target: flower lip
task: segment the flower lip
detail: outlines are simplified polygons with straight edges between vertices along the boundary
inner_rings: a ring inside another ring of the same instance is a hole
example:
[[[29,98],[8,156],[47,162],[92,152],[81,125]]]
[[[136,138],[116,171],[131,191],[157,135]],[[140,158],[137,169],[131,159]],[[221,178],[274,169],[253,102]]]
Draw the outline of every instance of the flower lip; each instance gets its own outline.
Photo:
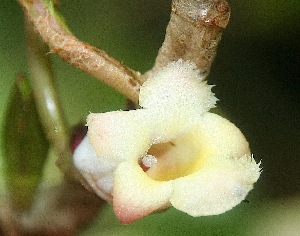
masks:
[[[201,150],[203,145],[194,145],[196,144],[193,140],[193,136],[188,133],[172,140],[172,141],[165,143],[156,144],[152,145],[147,154],[153,156],[157,159],[157,163],[149,168],[146,173],[151,178],[158,181],[167,181],[172,180],[189,175],[201,168],[202,163],[205,158],[205,150]]]

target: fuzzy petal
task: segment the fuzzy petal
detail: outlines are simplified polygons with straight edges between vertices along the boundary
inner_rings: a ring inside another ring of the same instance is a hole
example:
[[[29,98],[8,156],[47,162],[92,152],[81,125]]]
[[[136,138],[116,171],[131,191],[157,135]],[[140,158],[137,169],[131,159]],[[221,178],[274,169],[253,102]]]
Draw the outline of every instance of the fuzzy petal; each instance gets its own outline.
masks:
[[[253,187],[253,185],[258,179],[260,174],[260,170],[259,166],[249,154],[249,149],[248,144],[244,137],[239,130],[239,129],[227,120],[217,115],[208,113],[204,115],[202,122],[200,122],[198,128],[195,128],[194,135],[196,139],[198,134],[199,143],[205,142],[204,154],[205,161],[201,160],[202,166],[193,174],[177,179],[173,182],[174,186],[174,194],[171,199],[171,204],[176,208],[193,216],[214,215],[222,213],[230,209],[241,202]]]
[[[120,222],[127,224],[131,223],[159,209],[167,207],[172,194],[172,186],[171,182],[161,182],[155,181],[148,177],[138,164],[138,162],[128,161],[120,164],[115,173],[114,179],[113,202],[113,206],[115,214]]]
[[[147,108],[153,108],[159,106],[166,108],[171,108],[172,111],[178,111],[183,109],[190,113],[192,112],[201,114],[207,111],[211,108],[214,107],[217,100],[211,90],[211,86],[208,86],[199,76],[199,72],[196,68],[195,64],[189,61],[180,60],[170,63],[155,74],[146,81],[141,88],[139,100],[142,107]]]
[[[183,133],[194,124],[203,113],[214,107],[217,100],[213,93],[211,91],[211,86],[207,85],[199,76],[199,72],[194,63],[188,61],[178,60],[178,61],[171,63],[148,79],[141,87],[139,101],[141,107],[150,109],[152,115],[158,120],[156,128],[152,133],[156,136],[155,143],[165,142]]]
[[[238,159],[224,160],[224,167],[212,168],[206,168],[193,175],[181,178],[174,181],[174,194],[171,199],[171,204],[176,208],[193,216],[217,215],[231,209],[245,199],[246,196],[253,186],[254,182],[256,182],[259,176],[260,172],[259,164],[256,164],[252,158],[246,155]]]
[[[171,199],[171,204],[177,209],[187,213],[190,215],[194,216],[217,215],[229,210],[241,202],[246,196],[249,190],[245,186],[241,184],[239,180],[236,176],[232,176],[223,169],[212,169],[208,168],[200,171],[197,175],[193,175],[181,178],[174,181],[174,194]]]

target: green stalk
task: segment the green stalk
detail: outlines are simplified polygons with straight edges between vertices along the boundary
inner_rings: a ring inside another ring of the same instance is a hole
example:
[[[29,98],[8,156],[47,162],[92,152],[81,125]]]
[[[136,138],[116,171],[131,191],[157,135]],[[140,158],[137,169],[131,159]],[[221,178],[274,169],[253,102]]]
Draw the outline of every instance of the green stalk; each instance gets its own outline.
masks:
[[[34,30],[31,24],[25,15],[25,26],[28,64],[30,72],[30,81],[33,90],[40,119],[48,139],[55,152],[58,157],[57,164],[65,174],[70,169],[71,163],[69,145],[69,132],[55,88],[51,66],[48,55],[48,49],[39,36]]]

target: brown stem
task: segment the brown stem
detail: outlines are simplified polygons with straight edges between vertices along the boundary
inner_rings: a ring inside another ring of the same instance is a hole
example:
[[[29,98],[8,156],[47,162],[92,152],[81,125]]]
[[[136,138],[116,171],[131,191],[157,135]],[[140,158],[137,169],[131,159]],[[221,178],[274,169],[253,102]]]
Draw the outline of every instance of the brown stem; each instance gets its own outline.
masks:
[[[170,20],[166,30],[165,40],[162,45],[158,53],[154,67],[144,75],[148,77],[154,72],[163,67],[168,63],[180,59],[193,61],[197,66],[200,71],[200,74],[204,77],[208,75],[210,70],[211,65],[215,57],[218,44],[221,38],[222,32],[226,27],[229,21],[230,15],[230,7],[226,0],[173,0],[172,5],[172,10]]]
[[[15,217],[11,209],[11,207],[10,202],[6,196],[0,196],[0,235],[13,236],[18,236],[19,234],[16,228],[16,222]]]
[[[64,60],[117,90],[131,100],[137,103],[138,99],[140,84],[136,79],[140,79],[140,74],[127,67],[107,54],[103,51],[98,49],[78,40],[75,36],[71,34],[50,9],[50,7],[42,0],[18,0],[23,7],[29,19],[34,25],[35,29],[49,46],[51,50],[50,52],[58,54]]]

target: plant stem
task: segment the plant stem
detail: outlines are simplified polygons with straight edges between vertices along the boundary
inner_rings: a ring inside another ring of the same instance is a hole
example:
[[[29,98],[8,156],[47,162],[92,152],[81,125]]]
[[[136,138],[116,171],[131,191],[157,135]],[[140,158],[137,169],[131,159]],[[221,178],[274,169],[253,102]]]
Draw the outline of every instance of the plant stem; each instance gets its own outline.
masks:
[[[202,76],[206,77],[209,73],[211,65],[215,57],[218,45],[221,39],[222,32],[226,27],[229,21],[230,15],[230,7],[226,0],[173,0],[170,20],[166,30],[166,35],[163,44],[158,53],[154,67],[144,75],[145,80],[154,72],[165,66],[170,62],[180,59],[193,61],[197,66]]]
[[[40,38],[40,37],[34,30],[31,24],[25,15],[25,23],[26,39],[28,62],[30,73],[30,80],[35,98],[36,104],[42,125],[49,141],[55,152],[58,157],[57,163],[63,172],[67,172],[71,165],[69,146],[69,132],[55,88],[54,84],[52,71],[50,62],[47,56],[47,48]]]
[[[140,73],[128,68],[117,60],[111,57],[105,52],[80,41],[73,35],[70,32],[65,25],[54,12],[53,7],[50,3],[48,4],[42,0],[18,0],[23,7],[25,12],[29,19],[33,24],[35,29],[41,36],[43,40],[47,43],[51,50],[50,52],[58,54],[63,59],[74,66],[82,70],[101,81],[112,87],[137,104],[140,85]]]

